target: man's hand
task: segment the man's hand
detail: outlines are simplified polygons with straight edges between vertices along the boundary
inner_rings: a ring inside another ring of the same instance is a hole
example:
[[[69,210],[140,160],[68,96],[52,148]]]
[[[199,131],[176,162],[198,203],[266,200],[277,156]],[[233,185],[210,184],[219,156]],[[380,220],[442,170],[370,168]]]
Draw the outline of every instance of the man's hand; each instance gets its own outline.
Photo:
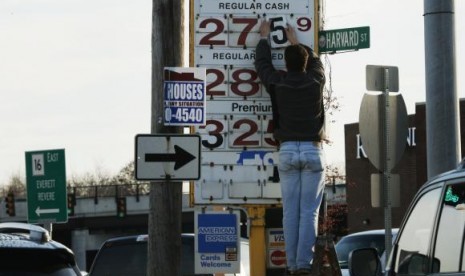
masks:
[[[268,38],[268,37],[270,33],[270,22],[265,20],[263,20],[261,24],[259,29],[261,38]]]
[[[287,38],[292,45],[296,45],[300,43],[299,42],[296,36],[295,30],[294,29],[291,25],[287,24],[287,28],[285,30]]]

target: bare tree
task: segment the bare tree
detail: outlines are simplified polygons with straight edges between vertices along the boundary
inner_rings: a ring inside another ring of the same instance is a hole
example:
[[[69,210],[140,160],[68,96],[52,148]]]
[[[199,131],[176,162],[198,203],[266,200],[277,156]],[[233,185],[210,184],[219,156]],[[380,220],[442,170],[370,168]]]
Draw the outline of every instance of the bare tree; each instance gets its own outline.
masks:
[[[2,197],[6,196],[8,193],[12,193],[17,197],[25,197],[26,195],[26,188],[25,181],[19,174],[15,174],[10,177],[10,178],[8,182],[4,187],[4,189],[2,189]]]

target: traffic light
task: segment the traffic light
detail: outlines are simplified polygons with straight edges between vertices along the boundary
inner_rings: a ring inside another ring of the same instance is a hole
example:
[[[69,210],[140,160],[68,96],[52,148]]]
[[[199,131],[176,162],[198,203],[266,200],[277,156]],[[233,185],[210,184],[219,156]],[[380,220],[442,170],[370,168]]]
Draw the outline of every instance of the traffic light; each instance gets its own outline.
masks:
[[[124,197],[119,197],[116,199],[117,209],[117,217],[118,217],[122,218],[126,216],[126,198]]]
[[[10,216],[15,216],[15,201],[14,194],[12,193],[8,193],[6,199],[5,197],[6,206],[5,204],[6,209],[6,213]]]
[[[75,215],[75,211],[74,208],[76,204],[76,197],[74,193],[71,193],[67,195],[67,202],[68,216],[73,216]]]

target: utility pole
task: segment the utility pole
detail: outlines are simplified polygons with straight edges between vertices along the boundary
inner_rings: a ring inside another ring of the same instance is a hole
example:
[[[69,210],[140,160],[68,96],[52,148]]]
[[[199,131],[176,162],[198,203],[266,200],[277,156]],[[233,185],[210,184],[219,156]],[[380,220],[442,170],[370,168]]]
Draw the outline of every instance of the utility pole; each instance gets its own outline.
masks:
[[[455,168],[460,160],[461,152],[459,105],[457,95],[456,86],[455,45],[454,0],[424,0],[425,57],[426,111],[427,159],[427,169],[428,179],[441,173]]]
[[[148,245],[147,276],[181,275],[181,232],[182,210],[182,182],[172,182],[168,179],[163,182],[151,182],[149,219],[148,226],[149,241]],[[182,127],[167,127],[163,125],[163,67],[181,67],[184,55],[183,31],[184,27],[184,0],[153,0],[152,27],[152,77],[151,134],[170,133],[182,133]]]

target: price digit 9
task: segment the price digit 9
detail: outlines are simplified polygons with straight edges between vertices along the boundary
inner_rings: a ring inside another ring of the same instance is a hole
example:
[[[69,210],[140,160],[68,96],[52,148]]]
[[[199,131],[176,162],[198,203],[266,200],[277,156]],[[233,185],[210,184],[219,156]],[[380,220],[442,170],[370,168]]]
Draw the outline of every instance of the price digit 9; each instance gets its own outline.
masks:
[[[296,20],[297,28],[300,31],[306,31],[310,30],[312,26],[312,22],[309,18],[305,17],[301,17]]]

